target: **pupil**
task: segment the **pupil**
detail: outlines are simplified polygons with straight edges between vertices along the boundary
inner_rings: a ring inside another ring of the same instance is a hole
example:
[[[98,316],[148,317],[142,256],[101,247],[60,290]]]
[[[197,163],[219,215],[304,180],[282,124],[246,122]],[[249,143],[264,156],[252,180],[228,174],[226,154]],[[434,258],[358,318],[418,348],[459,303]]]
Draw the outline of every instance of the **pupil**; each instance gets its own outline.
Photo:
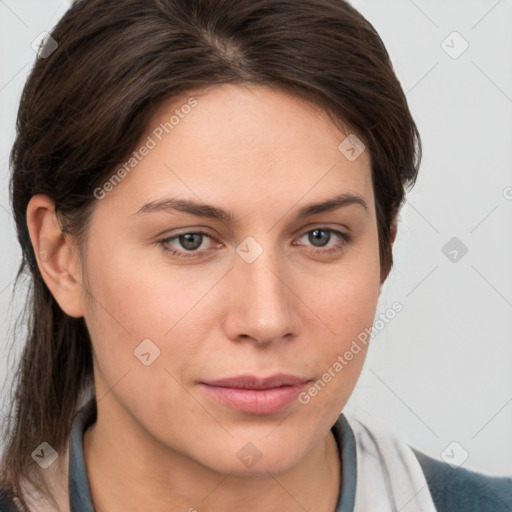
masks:
[[[322,238],[326,238],[325,243],[329,242],[330,237],[330,233],[326,232],[328,231],[316,229],[310,233],[309,238],[313,245],[316,245],[316,242],[321,241],[322,237],[321,233],[322,234],[327,235]],[[320,244],[319,246],[326,245],[324,244]]]
[[[202,235],[197,233],[191,233],[189,234],[181,235],[180,238],[180,242],[184,248],[191,250],[197,249],[201,245],[202,239]],[[196,240],[194,240],[194,237],[196,237]],[[199,240],[199,243],[196,242]]]

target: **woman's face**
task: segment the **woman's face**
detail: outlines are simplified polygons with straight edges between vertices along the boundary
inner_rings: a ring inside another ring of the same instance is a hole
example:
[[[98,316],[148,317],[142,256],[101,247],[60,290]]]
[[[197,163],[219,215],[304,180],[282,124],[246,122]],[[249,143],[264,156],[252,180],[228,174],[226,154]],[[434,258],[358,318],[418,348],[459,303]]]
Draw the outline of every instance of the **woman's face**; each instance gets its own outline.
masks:
[[[381,285],[376,219],[369,154],[340,144],[347,138],[313,107],[283,93],[260,87],[221,85],[160,108],[139,147],[144,147],[116,181],[101,190],[91,220],[85,252],[85,283],[90,295],[84,295],[83,312],[93,342],[99,414],[107,415],[113,428],[129,428],[146,441],[218,471],[238,473],[279,472],[293,466],[327,435],[354,388],[366,354],[365,346],[349,360],[343,357],[359,334],[372,325]],[[347,200],[333,208],[310,207],[342,197]],[[267,378],[285,375],[291,377],[272,381]],[[221,209],[230,217],[218,215]]]

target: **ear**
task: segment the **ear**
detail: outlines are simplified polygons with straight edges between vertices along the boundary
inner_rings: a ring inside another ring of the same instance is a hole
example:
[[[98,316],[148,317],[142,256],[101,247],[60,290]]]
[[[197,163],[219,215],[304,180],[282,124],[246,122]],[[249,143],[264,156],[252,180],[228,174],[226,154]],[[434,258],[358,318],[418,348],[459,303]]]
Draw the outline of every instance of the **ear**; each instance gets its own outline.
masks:
[[[64,312],[72,317],[78,318],[83,316],[83,287],[78,279],[79,271],[78,259],[75,248],[68,235],[63,233],[56,214],[54,201],[48,196],[39,194],[33,196],[30,200],[27,207],[27,224],[38,267],[42,277],[56,301]]]

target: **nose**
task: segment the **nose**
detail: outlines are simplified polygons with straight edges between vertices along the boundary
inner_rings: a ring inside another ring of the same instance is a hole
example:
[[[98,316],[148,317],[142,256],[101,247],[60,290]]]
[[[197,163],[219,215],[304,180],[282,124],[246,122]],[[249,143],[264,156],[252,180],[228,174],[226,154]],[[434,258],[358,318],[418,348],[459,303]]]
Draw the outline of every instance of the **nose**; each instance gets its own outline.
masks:
[[[225,326],[226,336],[235,341],[251,341],[261,345],[265,345],[291,339],[298,335],[299,319],[297,311],[297,298],[293,290],[293,281],[286,267],[286,262],[279,260],[271,254],[269,250],[265,250],[255,261],[249,263],[237,255],[234,262],[234,268],[228,275],[230,289]]]

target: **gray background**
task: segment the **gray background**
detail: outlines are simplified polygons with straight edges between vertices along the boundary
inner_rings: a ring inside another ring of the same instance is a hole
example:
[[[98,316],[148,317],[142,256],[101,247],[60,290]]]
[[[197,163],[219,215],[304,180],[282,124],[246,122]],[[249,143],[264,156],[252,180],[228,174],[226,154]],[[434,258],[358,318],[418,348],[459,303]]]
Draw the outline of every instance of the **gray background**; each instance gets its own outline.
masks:
[[[405,308],[374,339],[362,376],[346,410],[372,416],[414,446],[431,455],[468,468],[495,474],[512,474],[512,174],[512,0],[352,0],[352,4],[368,18],[384,40],[422,136],[425,153],[418,181],[403,209],[394,253],[395,265],[381,295],[378,313],[386,311],[395,300]],[[53,26],[70,2],[53,0],[0,0],[0,222],[1,244],[0,291],[0,383],[3,399],[10,381],[10,371],[20,345],[7,357],[12,327],[23,302],[23,294],[12,299],[12,286],[20,255],[9,210],[8,187],[8,153],[14,137],[14,121],[21,90],[35,56],[30,44],[37,35]],[[455,236],[454,246],[442,249]],[[470,46],[459,56],[466,43]]]

